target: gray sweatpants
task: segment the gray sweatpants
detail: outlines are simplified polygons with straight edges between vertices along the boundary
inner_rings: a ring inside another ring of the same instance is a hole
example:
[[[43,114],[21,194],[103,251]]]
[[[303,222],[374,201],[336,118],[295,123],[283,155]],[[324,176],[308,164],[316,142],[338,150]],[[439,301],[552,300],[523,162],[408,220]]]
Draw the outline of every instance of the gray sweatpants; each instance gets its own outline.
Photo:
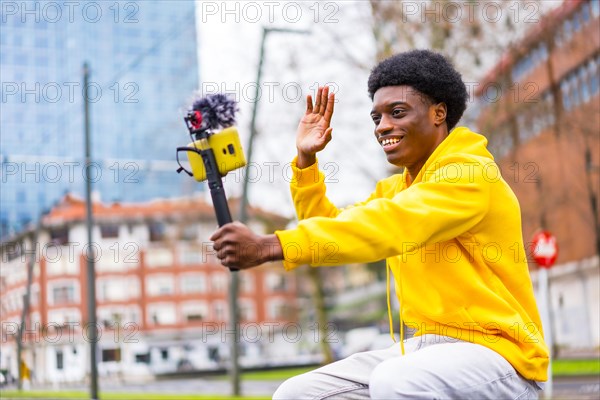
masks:
[[[432,334],[408,339],[405,343],[405,356],[401,355],[400,345],[396,344],[387,349],[362,352],[307,373],[289,379],[282,384],[273,395],[273,399],[415,399],[537,399],[539,388],[535,382],[525,379],[499,354],[483,346],[447,337]]]

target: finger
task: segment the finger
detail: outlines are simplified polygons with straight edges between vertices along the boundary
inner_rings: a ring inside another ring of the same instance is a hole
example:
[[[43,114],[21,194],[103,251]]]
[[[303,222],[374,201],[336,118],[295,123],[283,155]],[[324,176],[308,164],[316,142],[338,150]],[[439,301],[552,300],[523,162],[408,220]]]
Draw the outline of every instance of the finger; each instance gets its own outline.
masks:
[[[222,265],[229,268],[240,269],[239,266],[238,268],[239,263],[236,259],[229,257],[227,257],[221,261]]]
[[[236,252],[234,248],[231,248],[230,246],[225,246],[216,253],[218,259],[222,260],[228,257],[235,257]]]
[[[306,114],[312,113],[313,111],[313,106],[312,97],[309,93],[309,95],[307,95],[307,100],[306,98],[307,103],[306,108]]]
[[[324,113],[324,117],[328,124],[329,123],[330,123],[334,110],[335,96],[334,92],[333,94],[332,92],[329,96],[327,103],[326,109]]]
[[[323,115],[325,110],[327,106],[328,95],[329,91],[329,87],[327,86],[325,86],[321,94],[321,98],[319,112],[317,112],[321,115]]]
[[[222,227],[221,227],[210,236],[209,240],[214,241],[216,241],[224,234],[223,229]]]
[[[319,112],[321,101],[323,87],[319,87],[317,92],[315,106],[314,104],[314,109],[313,113],[314,113],[318,114]]]
[[[321,138],[322,139],[322,143],[327,144],[332,138],[332,128],[330,127],[324,132]]]

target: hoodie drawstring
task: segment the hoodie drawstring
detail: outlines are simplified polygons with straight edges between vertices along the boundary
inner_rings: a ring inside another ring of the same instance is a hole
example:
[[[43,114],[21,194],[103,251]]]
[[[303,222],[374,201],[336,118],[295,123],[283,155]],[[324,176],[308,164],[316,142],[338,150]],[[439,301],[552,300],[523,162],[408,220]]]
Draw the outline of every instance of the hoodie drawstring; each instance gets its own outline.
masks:
[[[390,283],[390,272],[391,268],[388,261],[386,259],[386,284],[387,306],[388,316],[389,320],[390,334],[392,339],[395,343],[397,342],[394,335],[393,320],[391,308],[391,303],[390,298],[391,294]],[[402,355],[405,355],[404,342],[404,325],[402,319],[402,295],[401,284],[399,288],[400,294],[399,292],[400,305],[399,309],[400,329],[400,343],[401,351]]]

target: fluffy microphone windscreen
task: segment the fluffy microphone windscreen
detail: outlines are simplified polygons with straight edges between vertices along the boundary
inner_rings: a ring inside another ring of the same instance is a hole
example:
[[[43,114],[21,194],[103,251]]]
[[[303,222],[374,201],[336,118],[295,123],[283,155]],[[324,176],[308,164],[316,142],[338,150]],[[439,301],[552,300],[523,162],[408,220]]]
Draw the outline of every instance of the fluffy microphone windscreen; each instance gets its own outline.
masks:
[[[214,130],[223,129],[231,126],[235,124],[235,114],[238,110],[236,101],[224,94],[213,94],[197,100],[193,104],[192,109],[198,111],[202,114],[202,126],[207,129]]]

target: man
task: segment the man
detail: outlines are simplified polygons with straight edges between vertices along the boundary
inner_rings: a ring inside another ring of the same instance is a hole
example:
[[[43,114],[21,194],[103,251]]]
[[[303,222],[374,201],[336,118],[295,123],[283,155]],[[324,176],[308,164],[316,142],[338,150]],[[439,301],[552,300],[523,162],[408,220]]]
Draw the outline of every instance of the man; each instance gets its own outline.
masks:
[[[444,57],[431,51],[415,50],[386,59],[373,69],[368,84],[373,104],[371,115],[375,125],[375,136],[391,164],[404,168],[404,172],[382,180],[366,201],[340,211],[326,198],[323,174],[319,173],[316,156],[331,140],[334,97],[326,88],[318,90],[315,103],[308,95],[306,112],[299,125],[296,144],[299,153],[293,164],[295,177],[290,187],[300,222],[296,228],[277,232],[273,235],[256,235],[239,222],[225,226],[212,236],[215,249],[224,265],[245,268],[270,260],[283,260],[287,271],[305,263],[315,266],[374,261],[384,258],[393,273],[400,306],[401,322],[417,331],[414,337],[384,350],[360,353],[284,382],[273,396],[278,399],[377,398],[529,399],[538,397],[538,382],[546,380],[548,357],[524,252],[518,201],[504,180],[486,147],[487,139],[463,127],[455,127],[466,108],[467,92],[460,75]],[[244,249],[262,249],[252,258]]]

